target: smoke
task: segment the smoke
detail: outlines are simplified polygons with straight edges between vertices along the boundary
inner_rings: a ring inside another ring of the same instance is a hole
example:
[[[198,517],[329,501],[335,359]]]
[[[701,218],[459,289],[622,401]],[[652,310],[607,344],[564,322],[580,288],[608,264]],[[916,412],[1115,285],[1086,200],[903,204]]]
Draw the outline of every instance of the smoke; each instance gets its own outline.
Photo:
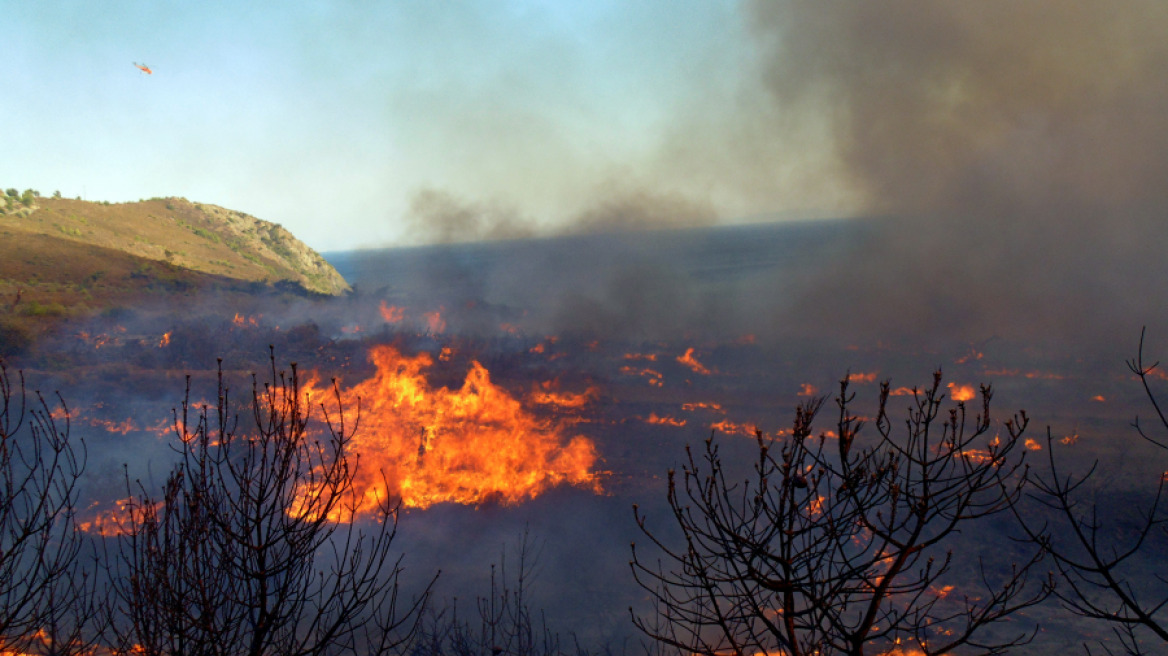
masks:
[[[658,128],[656,149],[625,162],[578,168],[565,156],[565,169],[581,173],[575,192],[560,196],[562,213],[546,215],[529,204],[476,198],[511,198],[499,190],[420,191],[411,205],[412,240],[428,243],[635,232],[714,225],[731,217],[812,207],[867,218],[863,244],[800,264],[797,275],[756,276],[730,293],[693,288],[692,265],[655,250],[615,242],[583,241],[556,248],[542,271],[533,262],[514,276],[479,282],[477,290],[516,306],[536,295],[552,329],[583,325],[612,326],[648,336],[661,329],[678,333],[714,324],[784,337],[793,333],[872,341],[888,338],[978,340],[1011,335],[1129,342],[1142,324],[1168,323],[1156,300],[1168,269],[1158,247],[1168,238],[1164,219],[1168,198],[1168,89],[1159,80],[1168,66],[1168,7],[1156,2],[928,2],[897,0],[884,3],[745,3],[742,24],[753,38],[753,56],[723,82],[703,72],[694,84],[710,85],[710,94],[694,95]],[[564,189],[544,180],[548,171],[535,170],[528,188]]]
[[[427,243],[445,243],[526,238],[534,236],[534,229],[530,220],[523,217],[516,208],[500,203],[474,203],[462,200],[448,192],[432,189],[424,189],[413,194],[407,218],[410,234]]]
[[[649,230],[706,226],[715,223],[718,214],[710,203],[693,199],[678,193],[667,193],[644,188],[624,189],[611,185],[595,194],[596,202],[585,208],[564,224],[544,229],[533,219],[524,215],[513,205],[501,201],[485,202],[463,199],[450,192],[436,189],[423,189],[413,195],[407,217],[408,233],[413,240],[429,244],[445,244],[478,241],[493,241],[582,234],[639,232]]]
[[[750,20],[766,61],[761,82],[778,106],[810,126],[827,121],[830,147],[846,184],[857,194],[863,213],[901,217],[883,224],[883,235],[858,258],[835,266],[809,287],[798,313],[813,324],[841,326],[860,317],[865,330],[916,333],[939,330],[983,336],[1010,331],[1106,334],[1117,327],[1116,317],[1149,316],[1165,268],[1157,251],[1165,236],[1162,217],[1168,206],[1168,90],[1160,80],[1168,65],[1168,6],[1154,2],[925,2],[901,0],[878,3],[751,3]]]
[[[1159,80],[1168,61],[1168,49],[1162,36],[1168,25],[1168,8],[1161,3],[1014,2],[940,3],[899,0],[885,3],[753,3],[751,23],[767,54],[764,84],[781,106],[807,108],[830,117],[835,147],[852,181],[861,189],[871,211],[921,214],[972,213],[1021,215],[1079,208],[1097,211],[1126,208],[1149,201],[1162,204],[1168,197],[1161,180],[1168,169],[1167,92]]]

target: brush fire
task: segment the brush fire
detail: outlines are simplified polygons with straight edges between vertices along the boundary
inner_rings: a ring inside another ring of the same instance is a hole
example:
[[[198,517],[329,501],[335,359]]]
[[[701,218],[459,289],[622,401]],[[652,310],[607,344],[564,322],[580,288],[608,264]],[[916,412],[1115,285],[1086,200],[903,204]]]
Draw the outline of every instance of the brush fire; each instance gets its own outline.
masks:
[[[441,502],[476,505],[491,501],[515,505],[559,484],[575,485],[599,491],[600,481],[594,470],[598,457],[594,443],[585,437],[568,435],[557,422],[535,416],[520,400],[491,382],[489,371],[473,360],[462,384],[455,389],[432,386],[425,377],[434,360],[427,352],[407,357],[391,346],[378,346],[368,353],[377,370],[372,378],[345,387],[342,393],[360,403],[359,426],[351,447],[361,458],[354,485],[357,511],[374,512],[386,498],[400,498],[406,508],[426,508]],[[568,395],[540,392],[534,402],[564,408],[580,408],[588,402],[588,395]],[[305,388],[309,396],[327,398],[327,393],[316,384]]]
[[[216,407],[207,355],[219,351],[236,387],[266,366],[259,357],[274,346],[277,359],[305,363],[302,390],[318,418],[341,419],[353,432],[346,446],[354,476],[341,510],[328,518],[360,527],[377,520],[386,504],[400,501],[404,522],[430,526],[423,553],[440,551],[452,516],[478,526],[468,540],[498,545],[501,533],[529,523],[550,535],[571,534],[573,545],[550,547],[558,560],[576,544],[595,544],[594,532],[628,543],[638,537],[619,517],[633,503],[656,509],[655,522],[670,516],[665,507],[667,473],[685,466],[686,447],[708,441],[738,458],[735,476],[749,469],[751,449],[765,444],[776,459],[794,444],[793,409],[825,399],[830,407],[844,384],[854,404],[846,414],[821,413],[809,438],[814,447],[832,455],[872,445],[883,429],[898,434],[897,412],[927,400],[930,388],[918,366],[921,360],[951,363],[938,392],[947,407],[963,404],[969,423],[980,409],[980,382],[996,386],[1005,404],[1024,396],[1029,410],[1053,422],[1059,454],[1096,455],[1099,420],[1084,423],[1059,402],[1062,397],[1084,399],[1096,417],[1122,418],[1129,407],[1121,403],[1123,375],[1107,381],[1000,341],[971,351],[964,342],[948,353],[922,352],[884,342],[789,346],[757,337],[683,335],[653,339],[553,331],[550,326],[530,323],[528,310],[446,297],[411,299],[398,297],[350,299],[333,311],[294,316],[284,307],[222,313],[207,322],[161,314],[157,322],[90,322],[61,337],[79,364],[73,375],[81,380],[110,371],[144,389],[131,416],[107,393],[52,416],[71,419],[96,454],[128,461],[131,481],[156,481],[175,452],[175,406],[184,372],[192,372],[193,408]],[[124,491],[83,505],[76,526],[88,535],[116,541],[136,522],[135,499],[126,496]],[[993,438],[960,445],[951,462],[957,471],[1004,469],[1008,405],[995,416]],[[791,482],[806,521],[830,518],[841,509],[837,489],[810,489],[820,472],[805,467]],[[919,593],[940,605],[978,596],[978,577],[962,558],[954,558],[952,579],[933,581]],[[640,592],[617,578],[600,582],[583,572],[556,585],[595,586],[591,603],[600,615],[614,598],[624,607],[641,603]],[[1035,461],[1049,456],[1047,442],[1027,434],[1015,447]],[[627,553],[572,553],[571,558],[592,558],[595,569],[627,561]],[[868,549],[874,537],[866,526],[849,537],[849,549]],[[882,381],[895,381],[887,386],[888,418],[878,412]],[[892,561],[884,555],[872,570],[885,576]],[[961,537],[954,549],[976,549],[976,541]],[[947,437],[932,444],[929,453],[943,453]],[[340,405],[326,380],[337,377]],[[867,471],[865,485],[876,485],[878,473]],[[884,653],[915,653],[905,645]],[[586,519],[580,527],[569,519],[577,514]]]

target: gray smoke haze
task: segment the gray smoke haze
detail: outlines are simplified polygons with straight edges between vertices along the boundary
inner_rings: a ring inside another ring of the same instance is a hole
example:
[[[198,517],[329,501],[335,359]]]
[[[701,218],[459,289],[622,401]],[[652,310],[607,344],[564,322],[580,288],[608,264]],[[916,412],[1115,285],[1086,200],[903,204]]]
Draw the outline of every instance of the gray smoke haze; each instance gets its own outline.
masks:
[[[919,331],[932,328],[982,334],[1015,329],[1111,332],[1120,317],[1139,323],[1160,312],[1158,288],[1165,272],[1161,257],[1168,189],[1168,87],[1161,81],[1168,66],[1168,5],[1156,2],[926,2],[901,0],[877,3],[751,3],[751,24],[768,57],[763,83],[777,104],[811,121],[827,120],[832,147],[848,184],[855,186],[865,214],[895,215],[877,244],[854,261],[838,263],[810,288],[800,311],[814,322],[837,324],[862,316],[867,330]]]
[[[515,206],[502,202],[480,202],[461,198],[450,192],[433,189],[425,189],[413,194],[407,219],[410,237],[419,242],[430,244],[446,244],[473,241],[491,241],[580,234],[634,232],[649,230],[706,226],[713,224],[718,216],[712,205],[677,194],[663,193],[647,189],[615,190],[599,193],[595,204],[586,208],[564,225],[543,230],[535,220],[522,214]]]
[[[594,324],[679,330],[712,322],[771,335],[839,333],[843,337],[981,340],[996,335],[1130,341],[1142,324],[1168,324],[1158,288],[1168,272],[1162,253],[1168,227],[1168,86],[1161,80],[1168,67],[1168,5],[1156,2],[933,2],[898,0],[878,3],[747,2],[741,9],[755,45],[755,60],[743,64],[754,87],[709,96],[677,110],[653,158],[625,164],[632,173],[618,176],[615,168],[596,179],[621,182],[593,185],[590,200],[566,204],[569,221],[546,223],[508,202],[468,200],[466,195],[430,190],[418,193],[412,205],[413,236],[422,243],[608,233],[714,225],[741,209],[784,208],[783,195],[818,199],[820,212],[847,207],[847,214],[868,218],[863,244],[799,266],[799,275],[754,280],[729,292],[691,289],[675,261],[609,242],[579,241],[574,252],[559,251],[547,272],[532,271],[483,285],[489,293],[518,301],[543,293],[556,327]],[[599,275],[577,272],[604,265]]]

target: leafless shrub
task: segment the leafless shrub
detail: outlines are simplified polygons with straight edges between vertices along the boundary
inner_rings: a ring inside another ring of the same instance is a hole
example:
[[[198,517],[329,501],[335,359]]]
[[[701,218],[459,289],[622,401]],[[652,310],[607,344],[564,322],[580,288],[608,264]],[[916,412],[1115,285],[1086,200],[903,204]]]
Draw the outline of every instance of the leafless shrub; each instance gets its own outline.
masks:
[[[1025,630],[988,638],[986,628],[1047,597],[1047,584],[1028,582],[1028,572],[1042,559],[1040,549],[1003,568],[980,563],[972,587],[950,587],[957,578],[953,545],[959,532],[1006,511],[1020,494],[1025,480],[1020,440],[1027,423],[1024,413],[1004,423],[1005,435],[990,437],[990,389],[981,388],[981,409],[969,423],[964,402],[942,413],[944,395],[939,371],[928,388],[914,390],[903,435],[895,435],[887,410],[890,386],[882,383],[875,425],[877,436],[866,446],[859,432],[864,422],[851,414],[847,378],[841,382],[836,438],[813,434],[812,423],[825,401],[817,398],[798,407],[791,435],[772,440],[758,433],[757,461],[746,481],[732,479],[712,435],[698,457],[690,449],[680,477],[669,472],[668,503],[681,539],[671,540],[635,508],[638,524],[661,555],[651,559],[634,545],[631,565],[636,578],[655,604],[656,612],[646,617],[632,615],[636,626],[659,644],[690,653],[714,656],[844,654],[857,656],[901,644],[927,654],[1000,653],[1027,642],[1034,634]]]
[[[63,655],[81,653],[90,648],[96,636],[94,578],[82,557],[83,539],[74,521],[79,479],[85,467],[86,453],[84,442],[70,440],[70,414],[63,399],[52,405],[38,392],[32,402],[28,400],[22,371],[15,382],[0,360],[0,650]]]
[[[282,654],[304,656],[342,653],[383,654],[404,648],[413,635],[431,587],[406,602],[398,586],[403,561],[392,552],[398,509],[387,500],[375,523],[358,518],[350,495],[356,462],[346,450],[356,426],[346,427],[343,412],[332,418],[322,410],[323,419],[310,428],[311,402],[304,398],[295,363],[290,374],[277,370],[272,356],[270,380],[260,385],[253,376],[249,430],[240,430],[220,365],[216,406],[191,407],[189,376],[185,400],[174,421],[180,458],[158,498],[139,483],[127,510],[130,529],[114,562],[112,646],[116,652],[148,655],[205,654],[220,656]],[[340,393],[334,381],[333,392],[340,408]]]
[[[1034,491],[1025,496],[1041,505],[1038,512],[1017,502],[1015,510],[1030,539],[1046,551],[1062,583],[1055,594],[1067,610],[1081,617],[1098,620],[1110,626],[1117,643],[1098,645],[1103,653],[1156,654],[1168,644],[1168,578],[1157,569],[1162,562],[1149,562],[1150,554],[1168,548],[1168,517],[1164,509],[1165,475],[1148,482],[1142,501],[1129,499],[1125,508],[1109,507],[1105,500],[1107,490],[1096,489],[1098,461],[1083,475],[1068,474],[1055,455],[1059,449],[1048,428],[1047,472],[1032,476]],[[1144,336],[1142,332],[1137,355],[1126,364],[1139,380],[1155,412],[1158,424],[1168,432],[1168,421],[1157,400],[1150,381],[1160,363],[1144,363]],[[1150,434],[1137,418],[1132,425],[1141,437],[1160,449],[1168,449],[1168,440]],[[1121,513],[1128,520],[1134,513],[1135,522],[1121,529]],[[1145,651],[1148,643],[1161,645],[1156,650]]]

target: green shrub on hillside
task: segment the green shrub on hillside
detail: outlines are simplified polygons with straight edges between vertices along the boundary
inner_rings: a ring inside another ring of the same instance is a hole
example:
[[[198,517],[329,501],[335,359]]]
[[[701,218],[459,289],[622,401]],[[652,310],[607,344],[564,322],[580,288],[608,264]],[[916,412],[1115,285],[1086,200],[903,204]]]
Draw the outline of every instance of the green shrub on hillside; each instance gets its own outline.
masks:
[[[49,303],[43,304],[36,301],[30,301],[21,307],[21,313],[26,316],[35,317],[57,317],[66,315],[68,311],[64,306],[59,303]]]

